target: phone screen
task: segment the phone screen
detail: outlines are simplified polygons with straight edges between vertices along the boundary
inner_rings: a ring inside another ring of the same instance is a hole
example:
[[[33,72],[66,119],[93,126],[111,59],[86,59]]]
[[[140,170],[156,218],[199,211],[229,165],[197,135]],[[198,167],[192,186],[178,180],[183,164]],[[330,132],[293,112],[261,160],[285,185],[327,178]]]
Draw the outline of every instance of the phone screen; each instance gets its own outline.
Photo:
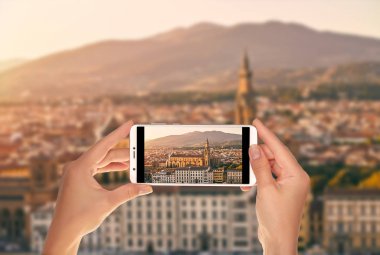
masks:
[[[250,172],[248,151],[250,142],[250,128],[238,126],[217,126],[157,125],[137,126],[137,183],[146,183],[183,184],[249,184],[249,178]]]

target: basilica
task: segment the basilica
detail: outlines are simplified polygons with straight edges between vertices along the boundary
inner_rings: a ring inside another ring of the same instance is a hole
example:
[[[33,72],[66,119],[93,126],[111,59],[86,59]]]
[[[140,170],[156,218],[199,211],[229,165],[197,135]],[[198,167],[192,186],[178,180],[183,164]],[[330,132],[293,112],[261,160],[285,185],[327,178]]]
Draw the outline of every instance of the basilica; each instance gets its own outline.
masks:
[[[205,166],[211,166],[211,159],[210,148],[208,139],[207,138],[204,147],[203,154],[199,155],[193,154],[180,154],[172,153],[170,154],[168,159],[166,162],[166,167],[171,168],[177,168],[191,166],[198,166],[196,167]]]

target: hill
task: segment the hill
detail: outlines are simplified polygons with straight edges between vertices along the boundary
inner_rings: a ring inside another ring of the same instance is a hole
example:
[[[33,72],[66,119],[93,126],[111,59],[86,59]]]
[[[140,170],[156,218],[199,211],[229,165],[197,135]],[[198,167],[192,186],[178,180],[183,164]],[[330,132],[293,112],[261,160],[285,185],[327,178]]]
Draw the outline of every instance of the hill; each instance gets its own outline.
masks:
[[[68,97],[77,95],[132,94],[138,94],[154,91],[199,90],[222,90],[236,86],[236,75],[243,49],[247,49],[258,80],[258,85],[282,81],[281,77],[286,76],[292,85],[292,77],[299,79],[308,79],[310,75],[317,75],[323,71],[322,67],[358,62],[380,61],[380,40],[371,38],[328,32],[317,31],[298,24],[274,22],[268,22],[261,24],[241,24],[229,27],[206,23],[198,24],[188,28],[180,28],[148,38],[139,40],[106,41],[54,54],[29,62],[0,74],[0,97],[18,99]]]
[[[146,148],[161,147],[200,147],[204,145],[207,138],[209,140],[210,146],[218,146],[237,145],[241,145],[241,139],[242,139],[241,135],[226,133],[219,131],[207,131],[203,132],[197,131],[193,131],[195,132],[190,132],[185,134],[179,135],[172,135],[159,138],[148,141],[145,144]]]

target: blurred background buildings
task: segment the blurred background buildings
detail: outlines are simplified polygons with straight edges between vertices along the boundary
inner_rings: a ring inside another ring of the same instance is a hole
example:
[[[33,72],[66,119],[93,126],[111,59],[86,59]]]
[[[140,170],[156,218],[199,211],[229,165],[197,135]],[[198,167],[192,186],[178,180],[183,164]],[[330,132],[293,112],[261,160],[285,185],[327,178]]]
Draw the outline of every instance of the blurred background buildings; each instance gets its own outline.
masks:
[[[249,124],[254,117],[258,117],[279,135],[292,151],[311,177],[312,185],[302,218],[299,241],[300,252],[304,254],[380,254],[380,40],[376,38],[316,30],[301,24],[278,22],[250,23],[240,21],[236,25],[228,26],[211,23],[200,23],[189,27],[176,29],[143,39],[133,40],[105,41],[27,61],[11,61],[0,66],[0,252],[40,253],[53,214],[58,182],[64,164],[76,158],[91,145],[109,133],[124,121],[132,119],[137,123],[160,122],[190,124]],[[243,194],[239,189],[211,188],[154,188],[154,194],[136,199],[121,206],[94,232],[85,237],[81,245],[81,253],[86,254],[192,254],[208,252],[212,254],[261,254],[261,247],[257,238],[257,220],[255,214],[255,191]],[[101,174],[95,177],[110,189],[129,181],[127,172]],[[130,142],[126,139],[118,147],[128,147]],[[370,11],[372,4],[363,2],[364,7]]]

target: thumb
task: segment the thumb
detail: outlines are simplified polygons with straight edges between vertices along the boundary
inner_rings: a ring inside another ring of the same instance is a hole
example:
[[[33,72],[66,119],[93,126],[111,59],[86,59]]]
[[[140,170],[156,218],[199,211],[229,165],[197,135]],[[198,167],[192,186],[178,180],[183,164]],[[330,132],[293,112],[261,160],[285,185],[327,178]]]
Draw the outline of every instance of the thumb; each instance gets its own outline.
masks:
[[[118,206],[122,204],[127,201],[131,200],[139,196],[145,195],[153,192],[151,185],[139,184],[127,184],[119,187],[109,192],[110,200],[115,206]]]
[[[270,185],[274,183],[274,179],[273,179],[270,165],[268,160],[265,154],[259,145],[251,145],[249,150],[250,162],[251,165],[254,173],[256,177],[258,187],[259,186]]]

